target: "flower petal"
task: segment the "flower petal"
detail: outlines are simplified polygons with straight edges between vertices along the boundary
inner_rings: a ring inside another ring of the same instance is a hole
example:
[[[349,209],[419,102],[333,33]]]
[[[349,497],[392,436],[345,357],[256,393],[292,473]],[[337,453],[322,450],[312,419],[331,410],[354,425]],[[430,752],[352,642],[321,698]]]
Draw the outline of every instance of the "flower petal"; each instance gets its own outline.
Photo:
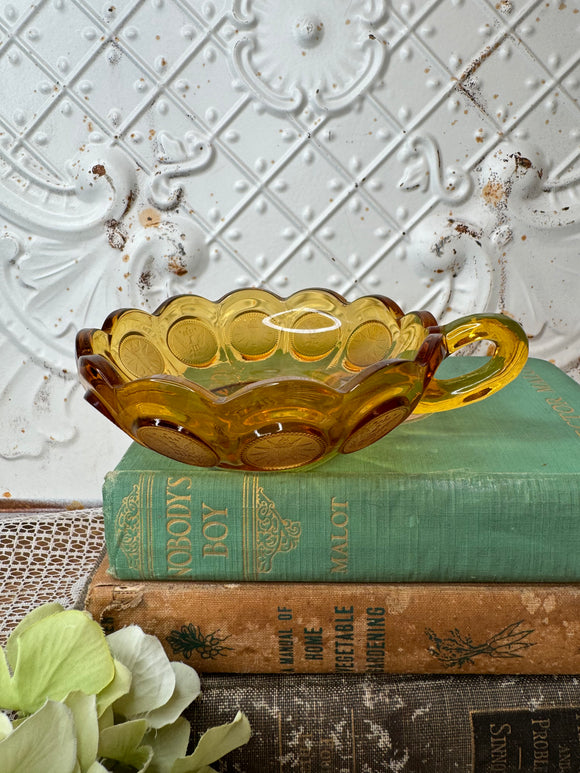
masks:
[[[122,762],[135,767],[139,770],[150,761],[153,753],[151,747],[140,745],[147,728],[146,720],[140,719],[126,722],[112,726],[101,731],[98,750],[99,757]]]
[[[175,760],[186,755],[191,728],[187,719],[180,717],[173,724],[165,726],[158,730],[151,730],[144,736],[144,743],[150,746],[153,750],[153,758],[149,769],[150,773],[171,773]]]
[[[170,699],[162,706],[146,714],[149,727],[154,728],[159,728],[173,723],[200,693],[201,689],[199,676],[193,668],[181,662],[171,662],[170,666],[175,674],[175,689]]]
[[[75,727],[71,712],[64,704],[48,700],[39,710],[25,720],[0,742],[0,770],[5,773],[73,773],[77,764]]]
[[[251,735],[251,731],[248,719],[242,712],[238,712],[236,716],[232,722],[211,728],[202,735],[192,755],[176,760],[170,773],[198,773],[215,761],[239,746],[247,743]]]
[[[0,741],[10,734],[13,730],[11,721],[7,715],[0,711]]]
[[[72,691],[79,690],[87,694],[96,693],[103,689],[114,677],[114,663],[101,627],[88,616],[79,610],[67,610],[59,614],[54,614],[44,618],[23,630],[16,640],[16,660],[12,685],[21,709],[29,713],[39,708],[47,699],[62,700]]]
[[[34,609],[24,617],[12,631],[6,643],[6,654],[8,662],[12,669],[15,668],[17,652],[17,639],[28,628],[43,619],[52,615],[60,613],[64,611],[64,607],[60,604],[55,602],[40,605]]]
[[[106,709],[121,697],[129,692],[132,680],[132,673],[125,665],[118,660],[114,660],[115,669],[115,673],[114,677],[105,688],[97,694],[97,713],[100,718]]]
[[[86,771],[96,761],[99,738],[99,729],[95,695],[87,695],[79,691],[76,691],[67,696],[64,702],[72,712],[77,740],[77,759],[82,772]]]
[[[114,657],[123,663],[132,672],[132,680],[129,692],[116,701],[114,705],[115,713],[127,718],[143,715],[165,704],[171,697],[175,688],[175,675],[161,643],[155,636],[145,634],[139,626],[131,625],[107,635],[107,641]]]

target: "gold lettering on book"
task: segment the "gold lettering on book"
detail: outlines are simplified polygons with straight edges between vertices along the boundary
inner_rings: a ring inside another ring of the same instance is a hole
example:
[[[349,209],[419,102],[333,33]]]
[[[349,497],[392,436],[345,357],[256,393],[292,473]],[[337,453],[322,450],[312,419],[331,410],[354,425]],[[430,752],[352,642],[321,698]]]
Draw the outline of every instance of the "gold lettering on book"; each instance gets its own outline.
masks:
[[[552,387],[534,371],[525,369],[521,376],[539,393],[551,393],[555,397],[546,397],[546,402],[571,429],[574,430],[576,435],[580,438],[580,414],[579,410],[570,405],[563,397],[557,395]]]
[[[333,761],[335,746],[335,740],[332,738],[321,737],[320,740],[319,750],[320,766],[321,771],[333,770],[332,759]]]
[[[192,544],[190,535],[192,527],[191,496],[191,478],[186,476],[177,478],[168,476],[165,494],[166,504],[166,555],[167,571],[170,576],[190,576],[192,569]]]
[[[549,746],[548,733],[550,726],[550,718],[544,719],[532,719],[533,764],[533,769],[534,773],[548,773],[549,767]]]
[[[507,763],[508,759],[507,746],[507,736],[511,734],[511,726],[506,723],[500,726],[496,723],[490,723],[489,727],[490,739],[490,757],[491,765],[489,770],[494,772],[507,771]]]
[[[330,549],[331,573],[348,573],[349,546],[349,532],[348,525],[349,521],[348,508],[348,502],[338,502],[335,497],[331,497],[331,509],[330,522],[331,520]]]
[[[257,573],[267,573],[271,571],[274,558],[280,553],[290,552],[297,547],[301,534],[301,522],[282,518],[277,512],[275,504],[264,492],[262,487],[256,487],[254,503],[254,515],[257,563]]]
[[[580,436],[580,414],[568,403],[561,397],[557,397],[555,398],[547,398],[546,401],[558,415],[571,429],[575,430],[575,435]]]
[[[538,375],[535,371],[526,368],[522,373],[522,378],[528,382],[538,393],[548,392],[553,392],[551,385]]]
[[[312,773],[313,769],[312,762],[312,757],[314,748],[313,739],[313,734],[309,733],[305,733],[302,731],[298,737],[297,752],[298,769],[299,773]]]
[[[221,509],[215,509],[203,502],[202,505],[202,531],[204,542],[202,549],[202,554],[204,558],[211,556],[216,556],[224,558],[229,558],[229,549],[225,541],[228,536],[229,528],[225,519],[228,517],[228,513],[227,508]]]
[[[138,572],[141,570],[140,551],[139,547],[141,543],[141,529],[140,510],[141,504],[140,483],[135,483],[130,493],[123,498],[115,519],[115,532],[119,547],[126,559],[129,568]]]
[[[572,752],[570,747],[561,743],[558,746],[558,756],[557,760],[558,764],[558,773],[565,773],[572,770]]]

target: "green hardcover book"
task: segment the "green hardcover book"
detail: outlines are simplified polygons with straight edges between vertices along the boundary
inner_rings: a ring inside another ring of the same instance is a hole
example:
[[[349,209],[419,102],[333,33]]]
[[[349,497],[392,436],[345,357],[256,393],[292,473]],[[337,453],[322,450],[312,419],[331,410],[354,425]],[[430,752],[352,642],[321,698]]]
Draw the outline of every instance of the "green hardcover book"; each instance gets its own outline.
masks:
[[[172,461],[134,443],[103,484],[103,504],[106,540],[111,569],[119,579],[184,579],[216,581],[290,581],[557,582],[580,581],[580,385],[546,360],[530,359],[519,376],[499,393],[477,404],[405,423],[367,449],[338,457],[307,471],[257,473],[196,468]],[[448,358],[443,376],[474,368],[473,358]]]

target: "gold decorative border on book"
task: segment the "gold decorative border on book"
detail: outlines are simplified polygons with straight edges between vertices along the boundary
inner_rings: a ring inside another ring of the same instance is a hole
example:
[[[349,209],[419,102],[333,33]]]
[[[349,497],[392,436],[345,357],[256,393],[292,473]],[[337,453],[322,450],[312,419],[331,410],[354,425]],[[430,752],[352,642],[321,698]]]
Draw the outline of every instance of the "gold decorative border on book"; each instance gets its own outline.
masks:
[[[143,553],[142,560],[146,562],[148,574],[153,573],[155,564],[154,557],[155,552],[154,548],[153,529],[153,492],[155,476],[148,473],[146,476],[142,476],[141,483],[146,500],[146,521],[145,525],[146,529],[141,545]]]
[[[249,579],[271,572],[274,559],[280,553],[292,551],[297,547],[301,536],[301,522],[282,518],[277,511],[275,503],[265,494],[263,488],[259,484],[259,476],[244,476],[243,491],[243,576]]]
[[[253,476],[248,475],[244,475],[243,480],[242,495],[242,565],[243,575],[245,579],[254,579],[256,573],[253,559],[254,557],[252,546],[255,542],[253,538],[253,526],[254,520],[252,516],[253,510]]]
[[[139,481],[133,485],[131,492],[123,498],[115,520],[115,532],[119,547],[127,561],[128,568],[137,573],[138,578],[144,576],[146,571],[152,571],[154,567],[153,540],[146,535],[152,535],[153,509],[153,490],[154,480],[152,475],[143,473],[139,476]]]
[[[142,568],[140,552],[141,536],[141,521],[139,515],[141,500],[141,487],[140,482],[133,485],[131,492],[123,498],[115,519],[115,532],[120,550],[125,555],[129,569],[139,572]]]

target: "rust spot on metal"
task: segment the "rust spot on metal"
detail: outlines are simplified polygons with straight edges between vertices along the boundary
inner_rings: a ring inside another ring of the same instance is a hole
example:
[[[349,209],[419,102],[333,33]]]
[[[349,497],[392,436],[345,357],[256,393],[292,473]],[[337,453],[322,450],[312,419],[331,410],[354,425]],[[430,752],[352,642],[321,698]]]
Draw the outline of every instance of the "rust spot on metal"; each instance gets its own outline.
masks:
[[[105,224],[108,242],[113,249],[122,250],[124,249],[127,238],[124,228],[120,222],[115,219],[109,219]]]
[[[152,286],[152,275],[150,271],[145,271],[140,274],[138,285],[141,290],[150,289]]]
[[[139,221],[143,227],[147,228],[152,227],[158,227],[161,222],[161,213],[157,210],[153,208],[146,208],[139,213]]]
[[[488,181],[482,189],[482,196],[485,202],[496,207],[507,199],[507,193],[505,187],[500,182],[494,181]]]
[[[187,274],[187,268],[183,260],[180,256],[174,255],[169,258],[168,263],[168,269],[173,273],[178,276],[182,276]]]
[[[488,117],[488,112],[484,106],[478,100],[476,96],[472,91],[476,91],[476,87],[469,83],[463,83],[459,81],[457,83],[457,88],[473,105],[473,106],[485,116]],[[502,134],[499,131],[498,134]]]
[[[507,38],[507,33],[503,33],[491,46],[487,46],[483,52],[478,56],[474,58],[457,78],[457,87],[481,113],[487,116],[488,112],[481,96],[477,94],[478,90],[478,86],[475,78],[473,77],[485,61],[504,43]]]
[[[514,159],[516,167],[516,171],[519,171],[520,168],[523,168],[525,170],[532,168],[532,163],[530,159],[523,157],[520,153],[511,154]]]
[[[134,191],[130,190],[127,196],[127,200],[125,209],[122,216],[126,215],[127,213],[130,209],[133,203],[134,199]]]
[[[495,51],[504,43],[508,34],[504,34],[490,46],[487,46],[483,52],[470,63],[459,77],[459,81],[462,83],[474,74],[489,57]]]
[[[100,177],[105,175],[106,171],[104,165],[100,164],[97,164],[93,166],[92,170],[91,170],[93,174]]]
[[[512,12],[513,8],[511,0],[500,0],[496,4],[496,9],[501,12],[506,14],[510,14]]]
[[[471,236],[478,244],[481,238],[482,234],[466,224],[457,222],[458,223],[454,223],[454,228],[457,233]]]

